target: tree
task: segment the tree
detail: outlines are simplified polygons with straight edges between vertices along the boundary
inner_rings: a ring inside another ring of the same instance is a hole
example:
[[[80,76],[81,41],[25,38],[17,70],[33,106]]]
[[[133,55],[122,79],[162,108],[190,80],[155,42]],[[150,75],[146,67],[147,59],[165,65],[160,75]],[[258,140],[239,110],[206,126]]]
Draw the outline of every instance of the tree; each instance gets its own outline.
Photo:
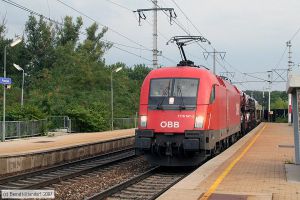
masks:
[[[281,99],[281,97],[277,97],[273,103],[271,103],[271,109],[288,109],[288,102]]]
[[[87,36],[82,45],[78,45],[80,46],[78,48],[79,52],[84,53],[87,57],[88,55],[90,59],[97,62],[102,62],[102,57],[106,50],[108,50],[111,46],[111,44],[110,43],[101,41],[101,40],[106,32],[107,32],[107,28],[103,28],[101,32],[97,34],[98,29],[98,25],[95,23],[94,22],[91,26],[86,29]]]
[[[53,62],[54,44],[53,27],[51,23],[47,23],[41,16],[38,22],[35,16],[31,15],[26,23],[25,27],[26,39],[26,46],[28,54],[28,62],[25,66],[26,73],[30,75],[30,76],[34,75],[38,75],[41,70],[45,68],[51,68]]]
[[[5,36],[6,31],[6,27],[5,23],[6,25],[5,16],[2,20],[2,22],[0,24],[0,40],[3,41]]]
[[[287,93],[284,91],[272,91],[270,101],[271,99],[271,104],[272,109],[288,109],[286,108],[288,107],[283,105],[285,104],[287,105]],[[249,90],[245,91],[245,93],[251,96],[253,95],[254,99],[256,99],[257,100],[259,104],[263,105],[265,109],[268,108],[268,92],[265,91],[264,94],[264,99],[263,96],[263,92],[261,91],[248,91]],[[274,107],[272,107],[273,104]],[[284,101],[285,103],[283,103]]]
[[[59,45],[63,46],[68,44],[75,48],[79,38],[80,30],[83,24],[82,18],[77,16],[76,23],[73,23],[73,18],[70,16],[66,16],[64,19],[63,26],[61,27],[57,27],[57,33],[58,31],[57,38],[57,45]]]
[[[150,68],[145,66],[146,65],[135,65],[132,70],[131,68],[130,71],[129,69],[128,75],[131,79],[141,81],[143,81],[148,74],[151,70]]]
[[[81,41],[79,36],[81,28],[83,24],[81,18],[77,18],[74,23],[71,17],[65,17],[61,27],[55,27],[43,19],[30,16],[25,26],[25,33],[23,42],[13,48],[9,48],[7,56],[9,77],[13,78],[13,88],[7,92],[8,97],[7,100],[8,109],[7,116],[9,120],[17,120],[38,119],[53,115],[69,115],[73,120],[72,126],[77,124],[80,131],[93,131],[108,130],[110,127],[110,120],[111,114],[110,105],[111,101],[110,76],[112,69],[123,66],[123,70],[114,75],[114,89],[115,93],[114,97],[115,117],[132,117],[138,111],[139,103],[139,93],[142,82],[151,69],[143,65],[136,65],[132,67],[127,66],[123,63],[119,63],[109,66],[105,65],[103,57],[105,53],[112,45],[102,40],[107,30],[106,28],[100,29],[96,23],[93,24],[86,29],[86,37]],[[19,71],[12,67],[12,62],[16,63],[25,69],[27,75],[25,79],[25,106],[21,109],[20,104],[21,85],[20,83],[22,77]],[[8,45],[12,40],[4,37],[5,27],[0,25],[0,52],[3,51],[5,45]]]

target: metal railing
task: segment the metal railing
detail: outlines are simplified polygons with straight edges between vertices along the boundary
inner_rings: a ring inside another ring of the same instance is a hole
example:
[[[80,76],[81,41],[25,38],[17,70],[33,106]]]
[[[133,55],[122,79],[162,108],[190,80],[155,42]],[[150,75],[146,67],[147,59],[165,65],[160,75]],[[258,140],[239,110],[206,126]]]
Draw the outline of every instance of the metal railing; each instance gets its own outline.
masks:
[[[45,134],[47,131],[47,121],[46,119],[44,120],[40,120],[20,121],[6,121],[6,136],[4,136],[8,139],[18,138],[27,137],[37,136]],[[2,135],[2,123],[0,123],[0,139]]]
[[[136,118],[114,118],[114,130],[123,129],[136,128],[137,126],[138,119]],[[83,127],[82,122],[79,121],[75,119],[70,119],[69,122],[69,127],[68,132],[86,132],[86,130],[83,130],[82,125]],[[109,119],[106,120],[107,126],[102,130],[94,130],[97,131],[105,131],[110,130],[111,126],[110,128],[111,120]]]
[[[6,138],[11,139],[36,136],[45,135],[49,131],[64,131],[69,133],[74,132],[86,132],[82,128],[82,124],[75,119],[71,119],[67,116],[51,116],[46,119],[41,120],[19,121],[6,121]],[[124,129],[135,128],[137,127],[137,118],[114,118],[114,130],[120,129]],[[107,130],[111,129],[110,128],[110,120],[107,120]],[[0,123],[0,139],[2,135],[2,123]],[[104,131],[103,129],[98,131]]]
[[[135,118],[114,118],[114,129],[121,129],[136,128],[137,126],[137,120],[139,119]]]
[[[69,117],[67,116],[51,116],[47,118],[48,124],[48,129],[51,131],[60,131],[71,132],[71,121]]]

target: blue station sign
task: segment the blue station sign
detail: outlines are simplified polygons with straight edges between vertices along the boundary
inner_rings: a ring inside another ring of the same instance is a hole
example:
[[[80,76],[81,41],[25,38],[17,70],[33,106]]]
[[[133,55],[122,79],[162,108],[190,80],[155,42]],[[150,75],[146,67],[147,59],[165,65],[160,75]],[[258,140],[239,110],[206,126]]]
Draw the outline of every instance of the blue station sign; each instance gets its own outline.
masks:
[[[8,85],[12,84],[12,82],[11,78],[7,78],[6,76],[6,78],[2,77],[0,77],[0,84],[4,85]]]

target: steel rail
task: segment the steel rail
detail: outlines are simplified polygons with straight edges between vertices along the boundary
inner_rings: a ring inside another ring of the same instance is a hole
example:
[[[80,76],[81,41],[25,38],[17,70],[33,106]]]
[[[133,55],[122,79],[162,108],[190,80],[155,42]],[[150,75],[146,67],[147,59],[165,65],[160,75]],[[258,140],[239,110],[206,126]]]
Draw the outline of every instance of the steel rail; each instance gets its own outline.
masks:
[[[110,199],[110,197],[114,199],[120,199],[124,198],[129,199],[149,199],[154,200],[178,182],[188,175],[191,171],[186,172],[182,173],[175,173],[163,172],[160,167],[154,167],[149,170],[141,174],[121,183],[110,188],[85,199],[87,200],[91,200]]]
[[[0,189],[36,189],[45,187],[55,183],[82,175],[116,163],[136,156],[134,148],[128,148],[104,154],[84,159],[63,164],[57,166],[49,167],[48,168],[26,173],[21,174],[0,179]]]

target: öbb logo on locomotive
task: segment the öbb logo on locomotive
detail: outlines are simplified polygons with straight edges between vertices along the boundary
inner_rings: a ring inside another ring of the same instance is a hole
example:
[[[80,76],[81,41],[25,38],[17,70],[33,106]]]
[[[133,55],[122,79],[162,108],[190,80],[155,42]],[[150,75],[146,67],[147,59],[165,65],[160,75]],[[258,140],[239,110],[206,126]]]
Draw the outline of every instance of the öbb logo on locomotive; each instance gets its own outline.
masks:
[[[161,127],[164,128],[179,128],[180,126],[179,122],[177,121],[172,122],[174,121],[162,121],[160,124]]]

